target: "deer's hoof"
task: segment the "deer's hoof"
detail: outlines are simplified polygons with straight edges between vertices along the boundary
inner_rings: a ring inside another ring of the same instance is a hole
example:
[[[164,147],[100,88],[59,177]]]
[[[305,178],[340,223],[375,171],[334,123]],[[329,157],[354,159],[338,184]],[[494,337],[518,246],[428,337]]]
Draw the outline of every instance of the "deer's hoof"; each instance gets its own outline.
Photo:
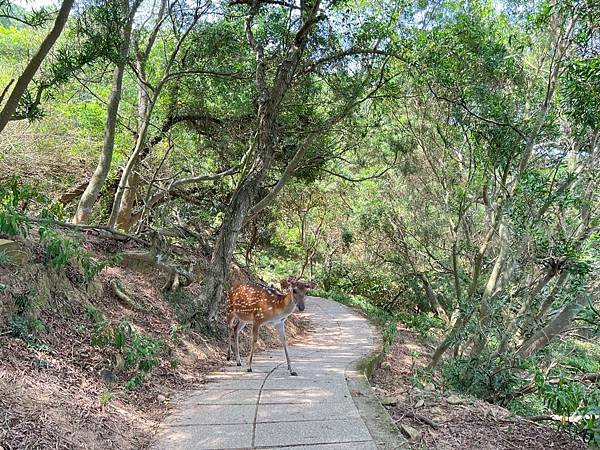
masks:
[[[292,376],[298,376],[297,372],[293,371],[291,371],[290,374]]]
[[[248,368],[247,371],[248,372],[252,372],[252,368]]]
[[[237,362],[237,366],[241,366],[242,365],[241,362]]]

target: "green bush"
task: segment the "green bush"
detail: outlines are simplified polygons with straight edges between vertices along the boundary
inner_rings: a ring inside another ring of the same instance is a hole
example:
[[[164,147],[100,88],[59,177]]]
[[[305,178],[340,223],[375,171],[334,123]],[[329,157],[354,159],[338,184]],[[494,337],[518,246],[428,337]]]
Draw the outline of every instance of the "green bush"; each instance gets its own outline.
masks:
[[[0,266],[4,266],[9,264],[13,261],[13,257],[9,254],[3,251],[0,251]]]
[[[80,252],[79,247],[75,242],[67,238],[65,238],[57,231],[53,229],[44,227],[40,227],[39,232],[40,240],[43,250],[43,262],[58,269],[63,269],[70,265],[72,259],[78,256]]]
[[[83,270],[84,274],[84,283],[88,284],[105,268],[112,263],[112,259],[98,261],[94,259],[89,252],[81,248],[81,244],[71,239],[62,236],[62,234],[56,230],[42,225],[39,229],[40,241],[43,251],[43,262],[58,269],[65,269],[74,262],[78,262]]]
[[[20,183],[17,178],[12,178],[7,184],[0,184],[0,233],[11,236],[21,235],[26,237],[31,226],[28,218],[25,213],[30,202],[37,200],[42,198],[41,194],[34,189],[31,185]]]
[[[431,337],[432,330],[445,330],[446,324],[443,320],[431,313],[410,314],[406,313],[398,313],[397,315],[401,322],[405,324],[409,328],[418,333],[423,339]]]
[[[154,369],[159,363],[159,356],[162,350],[162,342],[150,336],[140,333],[130,322],[123,320],[113,326],[108,323],[98,309],[90,305],[86,311],[94,327],[91,339],[93,345],[100,346],[108,345],[118,350],[123,357],[125,364],[125,369],[129,369],[134,370],[134,374],[128,381],[126,385],[128,389],[132,389],[141,383],[146,375]]]
[[[565,379],[561,377],[557,383],[549,383],[538,370],[535,377],[535,382],[538,392],[547,408],[554,414],[562,416],[566,418],[573,416],[580,416],[584,419],[574,424],[568,423],[566,420],[561,423],[561,427],[568,426],[584,436],[590,443],[596,446],[600,446],[600,389],[595,385],[587,386],[578,381]]]
[[[513,398],[516,391],[523,386],[524,381],[510,365],[505,360],[497,358],[463,358],[457,357],[450,360],[443,365],[441,371],[442,377],[450,389],[460,392],[488,401],[505,405]]]

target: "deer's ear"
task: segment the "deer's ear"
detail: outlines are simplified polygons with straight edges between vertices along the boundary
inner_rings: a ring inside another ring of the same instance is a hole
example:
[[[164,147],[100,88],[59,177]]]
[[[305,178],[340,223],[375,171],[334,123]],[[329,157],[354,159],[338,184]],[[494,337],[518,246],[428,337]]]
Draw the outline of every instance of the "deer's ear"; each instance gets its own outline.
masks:
[[[289,286],[288,281],[289,280],[284,279],[280,280],[280,285],[283,290],[287,290]]]
[[[308,284],[308,288],[311,289],[313,289],[317,287],[319,285],[315,282],[317,281],[310,281]]]

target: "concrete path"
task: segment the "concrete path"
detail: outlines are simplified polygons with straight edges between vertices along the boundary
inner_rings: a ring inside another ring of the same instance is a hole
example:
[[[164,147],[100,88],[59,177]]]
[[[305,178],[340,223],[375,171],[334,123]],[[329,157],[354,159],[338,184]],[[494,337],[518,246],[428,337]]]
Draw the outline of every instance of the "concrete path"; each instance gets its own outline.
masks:
[[[367,320],[357,315],[347,308],[333,301],[311,297],[307,299],[306,315],[310,318],[313,330],[304,342],[290,347],[290,356],[298,377],[291,377],[286,367],[283,348],[256,354],[252,373],[246,373],[246,360],[241,368],[231,361],[231,366],[209,376],[210,381],[203,390],[192,393],[179,404],[174,414],[168,418],[166,431],[159,437],[157,449],[164,450],[277,448],[281,449],[368,450],[382,448],[397,448],[381,441],[381,436],[370,432],[364,410],[352,397],[346,379],[355,362],[374,348],[374,334]]]

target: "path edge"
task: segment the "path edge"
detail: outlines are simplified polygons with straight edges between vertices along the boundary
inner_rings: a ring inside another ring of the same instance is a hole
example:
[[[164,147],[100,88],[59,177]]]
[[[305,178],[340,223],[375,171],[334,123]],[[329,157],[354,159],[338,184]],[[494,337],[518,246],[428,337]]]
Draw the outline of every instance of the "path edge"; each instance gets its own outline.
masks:
[[[375,443],[379,449],[385,450],[408,449],[408,442],[402,436],[398,428],[375,394],[369,381],[374,371],[382,361],[384,357],[383,341],[378,327],[369,320],[369,326],[372,332],[374,349],[367,355],[349,364],[345,369],[345,378],[353,401]],[[355,314],[359,312],[343,304]]]

